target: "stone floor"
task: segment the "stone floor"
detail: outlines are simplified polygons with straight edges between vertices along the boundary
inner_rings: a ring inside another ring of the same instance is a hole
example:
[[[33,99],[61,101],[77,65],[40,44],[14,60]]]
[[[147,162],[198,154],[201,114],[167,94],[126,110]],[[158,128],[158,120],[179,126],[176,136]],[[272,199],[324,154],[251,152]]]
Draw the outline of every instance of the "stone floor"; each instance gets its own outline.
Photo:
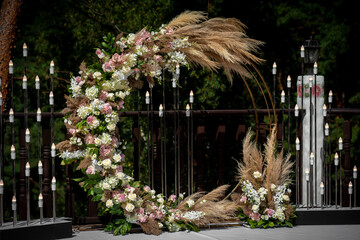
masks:
[[[344,239],[349,240],[356,239],[360,239],[360,225],[300,225],[293,228],[258,229],[250,229],[246,227],[240,226],[216,229],[203,230],[199,232],[177,232],[175,233],[165,232],[159,236],[147,235],[143,233],[133,233],[122,236],[114,236],[110,233],[100,230],[74,231],[73,238],[67,238],[65,239],[78,240],[95,240],[102,239],[100,240],[131,239],[136,239],[177,240],[184,239],[193,240],[230,239],[245,240],[256,239],[267,240],[269,239],[284,240],[282,239],[301,240],[307,239],[312,240],[339,240]]]

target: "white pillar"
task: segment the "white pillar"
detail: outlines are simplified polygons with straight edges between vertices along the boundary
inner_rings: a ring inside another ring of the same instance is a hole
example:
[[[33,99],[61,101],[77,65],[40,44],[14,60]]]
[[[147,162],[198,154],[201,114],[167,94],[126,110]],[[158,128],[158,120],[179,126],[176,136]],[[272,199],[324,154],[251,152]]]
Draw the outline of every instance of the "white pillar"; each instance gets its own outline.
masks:
[[[310,159],[309,161],[310,153],[310,96],[309,77],[312,76],[313,80],[313,95],[311,96],[311,100],[313,108],[312,121],[312,151],[315,155],[315,141],[317,145],[317,150],[313,168],[313,187],[314,191],[313,200],[314,206],[321,206],[320,184],[323,180],[323,169],[324,153],[323,149],[324,137],[324,120],[323,116],[324,94],[324,77],[320,75],[316,75],[316,92],[315,89],[315,79],[314,75],[305,75],[303,78],[303,83],[305,87],[303,99],[304,107],[306,113],[303,119],[302,131],[303,141],[301,142],[303,151],[302,160],[301,158],[302,170],[301,180],[302,186],[302,204],[307,205],[307,198],[305,174],[305,169],[310,167]],[[301,92],[302,77],[300,75],[297,80],[297,103],[300,109],[303,109],[301,97],[302,93]],[[315,98],[316,96],[316,102],[317,128],[316,126],[317,135],[315,140]],[[317,195],[317,202],[315,202],[315,195]],[[315,183],[317,184],[316,191],[315,190]],[[315,163],[316,165],[316,173],[315,170]]]

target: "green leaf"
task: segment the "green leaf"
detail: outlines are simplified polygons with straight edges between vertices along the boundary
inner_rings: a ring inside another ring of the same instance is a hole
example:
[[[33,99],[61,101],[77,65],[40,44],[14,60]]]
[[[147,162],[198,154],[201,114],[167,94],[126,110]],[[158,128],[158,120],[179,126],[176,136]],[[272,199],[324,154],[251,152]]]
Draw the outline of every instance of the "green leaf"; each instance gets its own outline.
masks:
[[[270,226],[268,227],[275,227],[275,226],[274,222],[270,221],[268,225]]]
[[[285,221],[285,223],[288,227],[292,228],[293,226],[293,224],[289,221]]]

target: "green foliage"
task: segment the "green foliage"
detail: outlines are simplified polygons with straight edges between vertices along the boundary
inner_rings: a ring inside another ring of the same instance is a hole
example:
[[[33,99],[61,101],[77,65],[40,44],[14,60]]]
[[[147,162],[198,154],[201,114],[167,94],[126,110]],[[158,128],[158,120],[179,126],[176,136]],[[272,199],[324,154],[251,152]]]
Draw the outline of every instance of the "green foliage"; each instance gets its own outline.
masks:
[[[127,222],[124,218],[117,218],[113,220],[109,222],[110,223],[106,226],[105,231],[113,232],[114,235],[120,235],[118,234],[124,235],[131,230],[132,224]]]

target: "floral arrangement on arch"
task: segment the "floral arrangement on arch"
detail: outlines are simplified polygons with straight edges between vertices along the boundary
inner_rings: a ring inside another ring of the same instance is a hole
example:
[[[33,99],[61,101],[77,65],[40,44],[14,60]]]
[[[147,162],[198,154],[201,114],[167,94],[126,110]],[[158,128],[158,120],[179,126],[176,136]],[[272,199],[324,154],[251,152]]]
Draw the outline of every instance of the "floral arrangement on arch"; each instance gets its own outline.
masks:
[[[122,151],[125,144],[119,133],[119,119],[118,112],[124,108],[124,100],[133,89],[142,87],[144,80],[154,85],[158,81],[162,81],[162,73],[166,72],[178,81],[181,66],[198,65],[213,70],[223,68],[230,80],[232,71],[244,77],[250,76],[249,67],[263,61],[254,55],[261,42],[248,38],[244,32],[245,25],[235,19],[216,18],[208,20],[202,12],[186,12],[173,19],[168,25],[163,25],[156,31],[150,32],[145,28],[135,34],[113,37],[111,35],[105,36],[101,47],[95,51],[99,61],[88,67],[82,62],[78,75],[71,78],[69,89],[69,96],[65,96],[67,107],[62,111],[65,115],[64,123],[71,136],[70,139],[57,144],[63,164],[74,164],[84,175],[77,180],[86,192],[106,210],[112,217],[106,229],[116,234],[129,232],[132,223],[139,224],[146,233],[159,235],[165,226],[171,231],[186,229],[194,230],[209,223],[223,222],[235,218],[238,205],[232,201],[223,199],[228,186],[224,185],[208,193],[196,193],[188,197],[171,195],[168,197],[156,192],[123,172],[123,165],[126,157]]]
[[[290,154],[284,158],[282,150],[278,155],[275,154],[276,146],[276,136],[275,129],[273,129],[265,144],[264,155],[256,148],[256,143],[251,141],[251,134],[249,131],[243,143],[243,161],[238,163],[238,177],[242,192],[240,197],[236,200],[240,202],[239,215],[240,219],[247,221],[251,228],[260,227],[265,228],[279,226],[293,226],[293,220],[296,216],[295,209],[290,202],[290,197],[291,191],[289,187],[291,182],[290,175],[292,171],[293,164],[290,160]]]

